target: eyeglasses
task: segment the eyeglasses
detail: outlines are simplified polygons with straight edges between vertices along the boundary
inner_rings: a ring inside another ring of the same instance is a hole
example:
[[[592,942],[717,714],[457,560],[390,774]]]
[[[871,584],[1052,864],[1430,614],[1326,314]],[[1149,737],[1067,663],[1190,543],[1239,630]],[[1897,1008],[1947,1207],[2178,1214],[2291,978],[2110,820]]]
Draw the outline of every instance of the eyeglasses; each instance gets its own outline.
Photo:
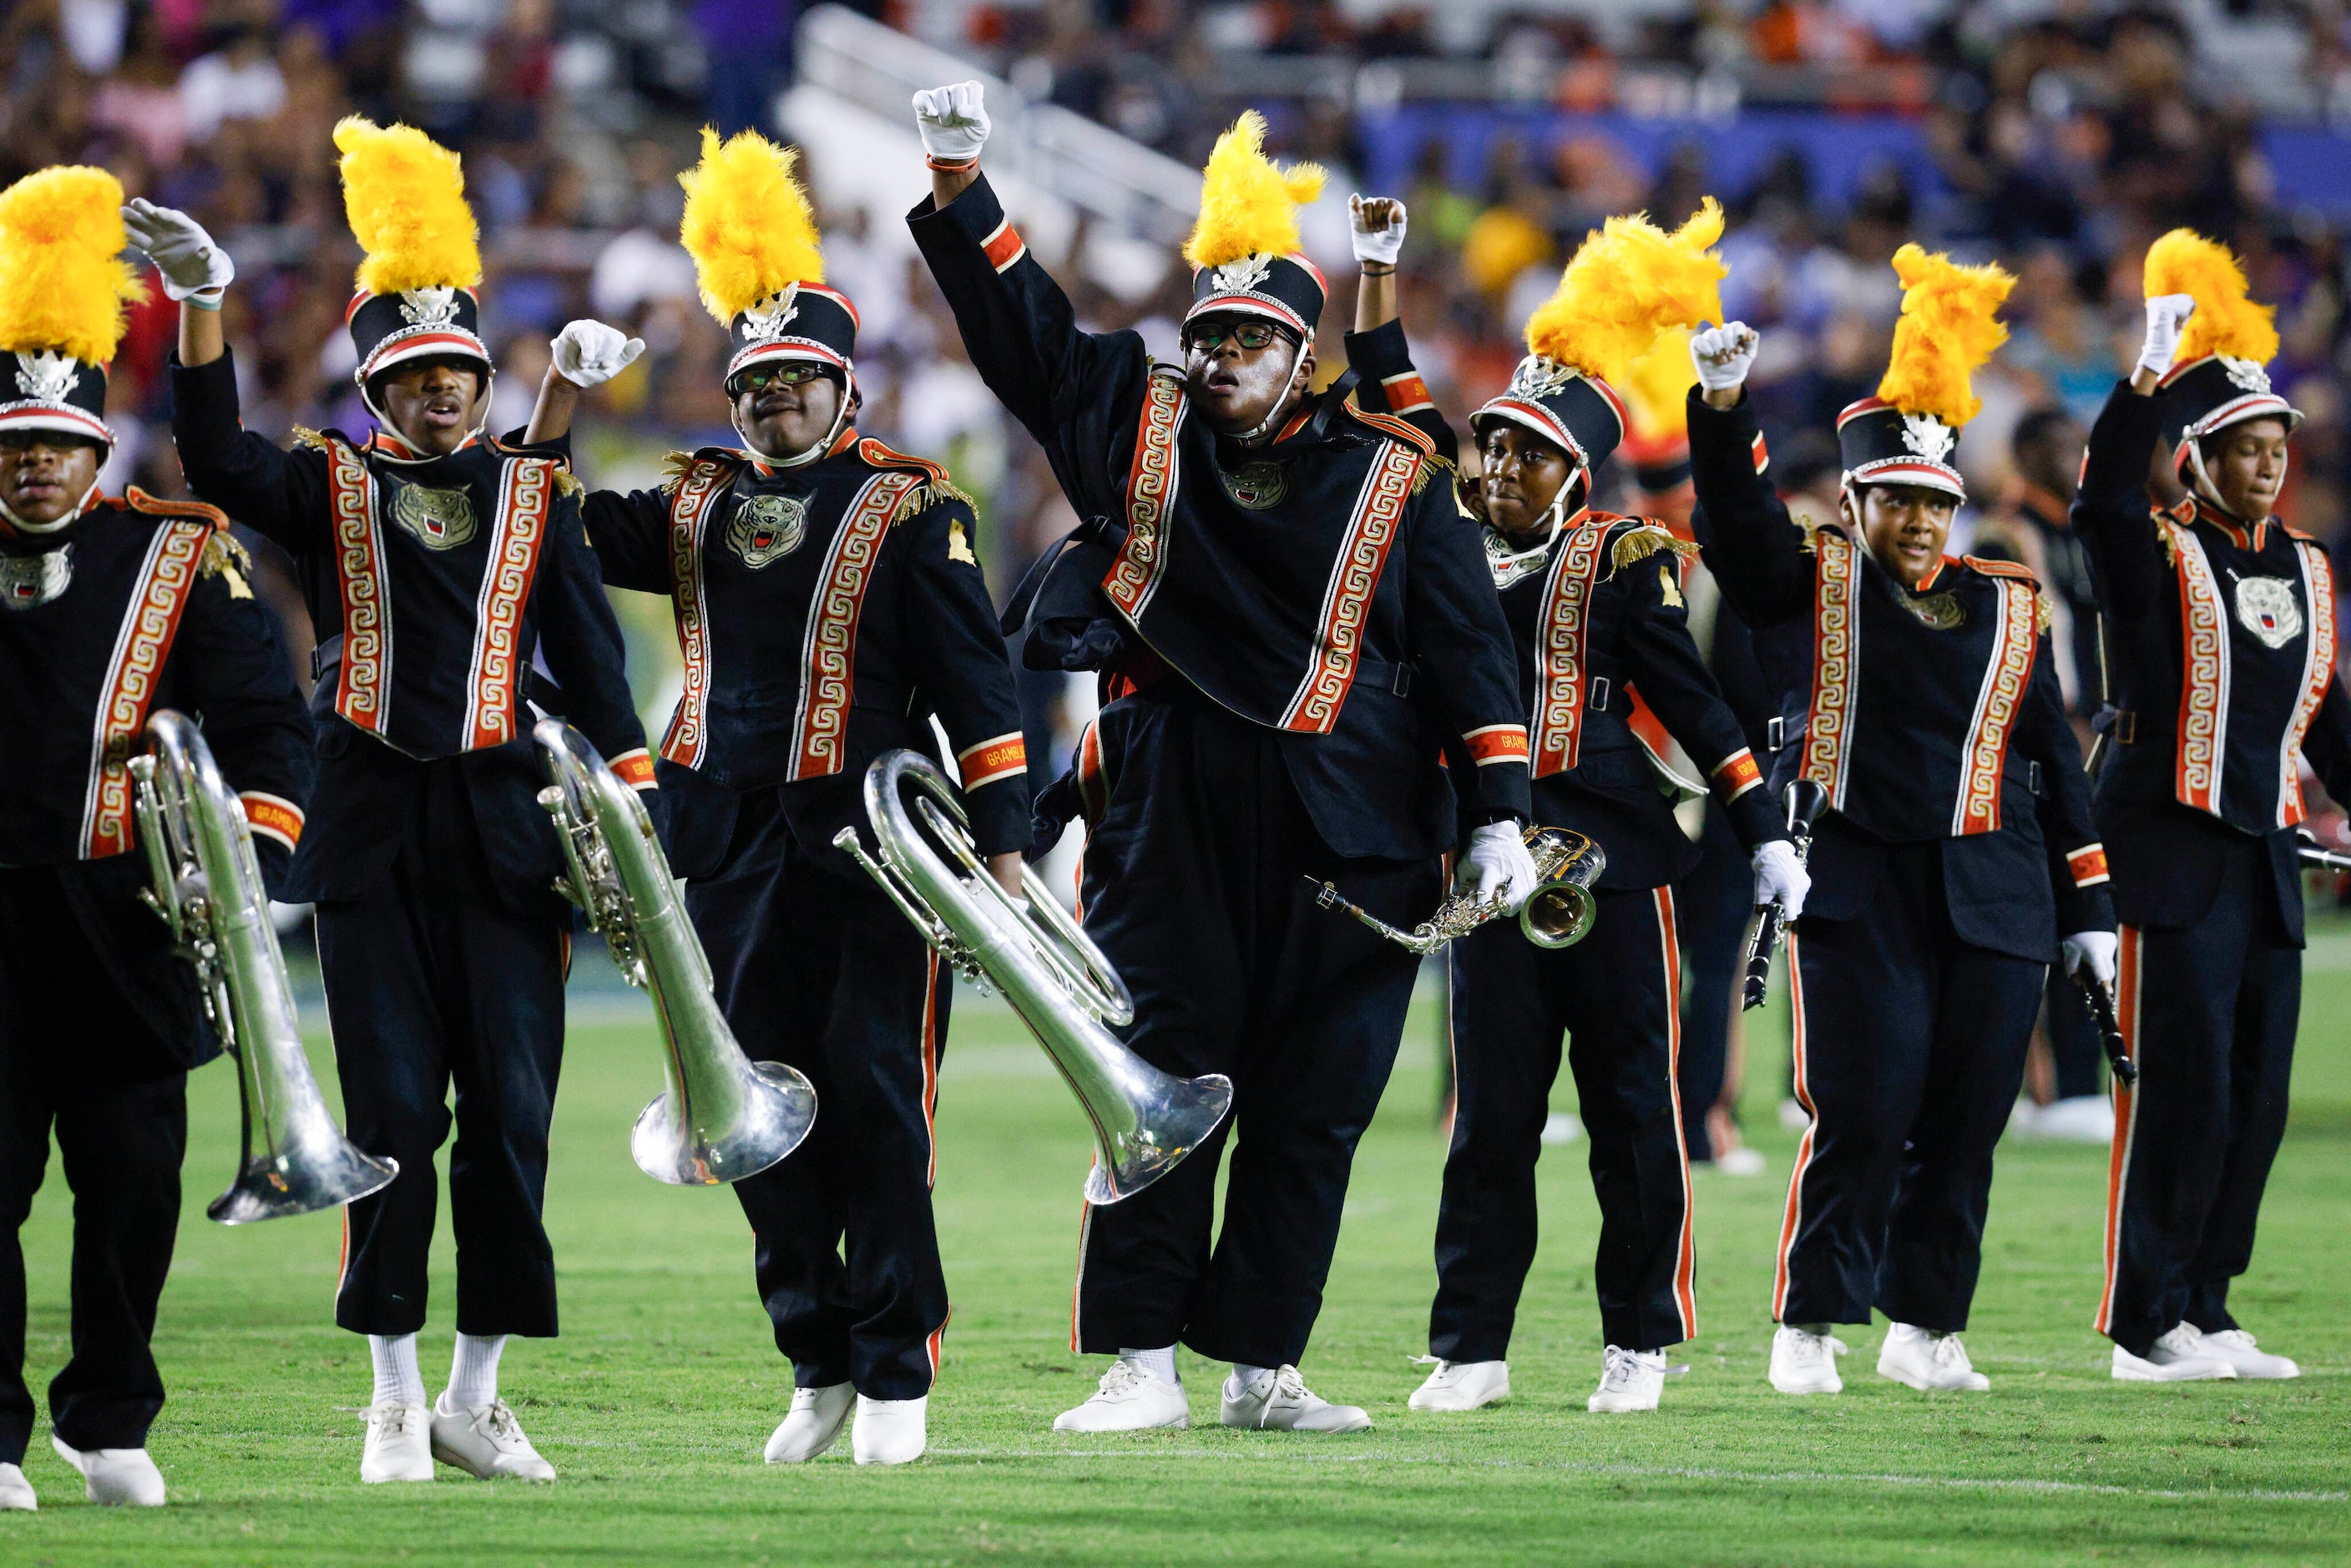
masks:
[[[1254,320],[1206,324],[1188,329],[1185,335],[1187,347],[1212,352],[1229,340],[1245,350],[1253,351],[1263,350],[1285,335],[1273,324]]]
[[[734,382],[737,392],[762,392],[775,386],[798,387],[824,377],[827,373],[826,367],[810,362],[798,361],[747,369],[737,375]]]

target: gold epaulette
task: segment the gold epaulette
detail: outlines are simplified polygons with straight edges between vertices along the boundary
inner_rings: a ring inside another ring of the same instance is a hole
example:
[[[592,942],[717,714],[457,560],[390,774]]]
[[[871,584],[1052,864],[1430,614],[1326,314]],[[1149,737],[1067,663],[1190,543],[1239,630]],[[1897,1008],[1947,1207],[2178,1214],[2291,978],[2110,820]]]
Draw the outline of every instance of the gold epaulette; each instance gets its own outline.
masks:
[[[585,495],[585,486],[571,470],[568,463],[557,461],[554,465],[553,480],[556,490],[561,496],[576,498]]]
[[[127,486],[123,501],[134,513],[204,524],[207,530],[198,560],[199,578],[223,578],[232,598],[249,599],[254,597],[248,580],[252,569],[251,558],[243,545],[232,537],[225,514],[218,508],[202,502],[168,499],[152,496],[135,486]]]
[[[1695,559],[1701,553],[1696,542],[1677,538],[1662,526],[1648,519],[1627,519],[1635,525],[1621,534],[1613,545],[1611,554],[1612,570],[1620,570],[1662,551],[1668,551],[1685,560]]]
[[[696,460],[695,455],[686,451],[673,449],[665,455],[663,463],[664,477],[659,488],[665,492],[674,492],[692,469]]]
[[[328,437],[317,429],[297,425],[292,428],[290,434],[293,443],[298,446],[324,451],[329,450],[329,443]]]
[[[934,507],[950,502],[961,502],[977,513],[977,504],[971,496],[943,476],[917,486],[902,500],[892,519],[893,526],[910,521]]]

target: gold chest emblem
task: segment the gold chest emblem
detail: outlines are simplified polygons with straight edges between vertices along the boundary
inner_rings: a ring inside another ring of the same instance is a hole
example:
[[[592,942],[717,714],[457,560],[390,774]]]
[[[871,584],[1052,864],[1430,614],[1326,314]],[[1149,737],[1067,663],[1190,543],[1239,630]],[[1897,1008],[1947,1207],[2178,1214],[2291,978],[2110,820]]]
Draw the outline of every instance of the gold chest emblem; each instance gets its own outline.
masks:
[[[1265,510],[1279,505],[1288,497],[1288,487],[1285,465],[1278,460],[1261,459],[1246,465],[1234,474],[1222,476],[1228,493],[1238,505],[1249,510]]]
[[[799,547],[805,538],[808,504],[805,498],[769,494],[756,495],[739,505],[728,525],[725,543],[750,570],[759,570],[787,556]]]
[[[395,482],[392,511],[394,522],[427,549],[440,552],[459,548],[472,540],[477,532],[477,520],[468,491],[461,488],[443,489]]]
[[[1965,624],[1966,613],[1954,593],[1945,592],[1906,600],[1907,607],[1928,628],[1938,631],[1954,631]]]
[[[72,544],[70,540],[56,549],[23,556],[0,555],[0,607],[15,612],[37,608],[57,600],[70,584]]]

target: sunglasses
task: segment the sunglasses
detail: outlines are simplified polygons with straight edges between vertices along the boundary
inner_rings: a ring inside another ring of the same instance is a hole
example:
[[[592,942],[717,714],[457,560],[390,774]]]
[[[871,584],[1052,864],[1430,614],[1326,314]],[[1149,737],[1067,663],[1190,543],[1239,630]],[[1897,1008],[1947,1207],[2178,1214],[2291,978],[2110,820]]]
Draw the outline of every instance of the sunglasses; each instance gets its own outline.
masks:
[[[799,387],[824,377],[828,372],[826,367],[810,362],[790,362],[776,365],[755,367],[740,372],[734,381],[737,392],[763,392],[772,387]]]
[[[1287,335],[1270,323],[1252,320],[1226,324],[1209,324],[1189,329],[1186,334],[1186,346],[1213,352],[1229,340],[1245,350],[1261,350]]]

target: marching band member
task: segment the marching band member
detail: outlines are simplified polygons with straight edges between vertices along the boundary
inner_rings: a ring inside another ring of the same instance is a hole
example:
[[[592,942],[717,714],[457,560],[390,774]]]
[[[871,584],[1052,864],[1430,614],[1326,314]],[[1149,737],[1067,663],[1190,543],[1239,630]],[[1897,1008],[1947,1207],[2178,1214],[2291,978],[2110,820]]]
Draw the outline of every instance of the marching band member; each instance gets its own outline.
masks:
[[[589,495],[584,514],[608,583],[673,599],[685,685],[656,763],[671,852],[736,1037],[754,1059],[789,1062],[815,1084],[822,1113],[796,1155],[733,1186],[757,1235],[757,1285],[798,1387],[766,1450],[769,1462],[807,1461],[830,1448],[854,1405],[853,1453],[858,1463],[905,1463],[925,1452],[927,1402],[950,1310],[932,1216],[933,1119],[953,977],[877,886],[831,843],[842,825],[867,826],[861,791],[868,763],[893,747],[931,751],[934,712],[953,742],[978,850],[1016,898],[1030,821],[1025,753],[1011,673],[977,556],[975,508],[938,465],[895,451],[855,431],[854,308],[825,277],[807,197],[791,176],[796,155],[747,131],[722,144],[705,130],[700,167],[687,175],[682,241],[698,264],[704,300],[734,341],[725,383],[743,445],[679,455],[672,481],[658,490]],[[576,394],[551,371],[547,394],[567,405]]]
[[[1657,522],[1593,508],[1593,476],[1625,439],[1629,415],[1614,385],[1662,329],[1719,316],[1720,210],[1712,204],[1670,236],[1642,218],[1612,218],[1571,260],[1555,295],[1528,323],[1529,350],[1507,391],[1470,416],[1483,460],[1479,486],[1484,551],[1517,647],[1521,711],[1529,713],[1536,821],[1590,834],[1607,853],[1592,934],[1573,947],[1543,951],[1507,924],[1492,923],[1454,945],[1451,1035],[1458,1095],[1435,1245],[1439,1283],[1430,1316],[1431,1374],[1409,1403],[1420,1410],[1469,1410],[1509,1396],[1507,1347],[1537,1236],[1535,1165],[1565,1032],[1603,1218],[1594,1270],[1605,1346],[1592,1412],[1655,1409],[1670,1347],[1695,1332],[1694,1264],[1687,1163],[1677,1081],[1682,986],[1673,883],[1699,858],[1658,786],[1664,765],[1634,725],[1634,692],[1704,771],[1755,862],[1757,895],[1801,907],[1804,877],[1739,723],[1706,668],[1688,630],[1680,559],[1697,551]]]
[[[2118,1084],[2105,1240],[2105,1280],[2095,1326],[2114,1341],[2112,1376],[2127,1381],[2296,1377],[2295,1362],[2261,1349],[2228,1309],[2230,1281],[2248,1270],[2262,1190],[2283,1131],[2299,1008],[2304,919],[2294,829],[2309,813],[2298,773],[2305,757],[2336,800],[2351,800],[2351,713],[2336,674],[2335,590],[2326,549],[2273,517],[2300,413],[2273,390],[2263,365],[2279,349],[2271,309],[2248,300],[2244,277],[2224,247],[2180,229],[2159,238],[2146,259],[2147,339],[2130,380],[2114,391],[2094,428],[2072,517],[2093,563],[2109,622],[2116,709],[2096,795],[2123,928],[2118,1015],[2141,1074],[2137,1088]],[[2150,517],[2145,481],[2158,438],[2167,441],[2188,498]]]
[[[1439,894],[1438,854],[1455,841],[1457,787],[1474,827],[1462,858],[1466,883],[1516,908],[1532,890],[1533,866],[1519,834],[1528,810],[1525,736],[1507,630],[1472,532],[1458,525],[1432,440],[1406,422],[1309,391],[1324,282],[1296,248],[1295,204],[1320,189],[1319,169],[1278,170],[1259,150],[1264,122],[1251,112],[1217,143],[1186,256],[1196,268],[1181,366],[1155,367],[1135,334],[1091,335],[1003,213],[977,161],[989,127],[977,83],[915,95],[934,192],[909,221],[983,378],[1042,444],[1084,526],[1058,550],[1027,608],[1026,662],[1103,671],[1105,707],[1082,738],[1076,768],[1040,805],[1052,815],[1073,795],[1089,824],[1081,882],[1084,923],[1134,993],[1134,1050],[1166,1071],[1231,1075],[1240,1131],[1218,1238],[1211,1221],[1225,1130],[1144,1192],[1084,1216],[1072,1348],[1120,1356],[1063,1430],[1187,1426],[1175,1344],[1233,1365],[1220,1404],[1226,1426],[1305,1431],[1354,1430],[1370,1417],[1310,1393],[1298,1373],[1329,1270],[1353,1155],[1393,1066],[1416,966],[1410,953],[1314,904],[1322,880],[1390,923],[1413,924]],[[1454,788],[1436,763],[1441,737],[1461,756]]]
[[[1809,531],[1792,520],[1764,476],[1768,455],[1743,384],[1760,339],[1735,321],[1696,336],[1689,423],[1704,553],[1726,595],[1754,629],[1758,655],[1780,701],[1772,784],[1810,779],[1829,794],[1811,852],[1812,893],[1789,940],[1797,1096],[1811,1116],[1792,1177],[1775,1271],[1771,1383],[1783,1393],[1838,1392],[1836,1323],[1867,1322],[1874,1306],[1892,1319],[1876,1370],[1918,1388],[1987,1389],[1959,1342],[1977,1280],[1994,1148],[2015,1102],[2048,963],[2056,956],[2109,980],[2116,943],[2077,743],[2066,720],[2036,584],[2022,568],[1942,553],[1965,484],[1950,459],[1959,428],[1978,411],[1968,378],[2006,335],[1992,316],[2013,281],[1996,267],[1965,268],[1907,245],[1893,258],[1906,290],[1890,364],[1877,394],[1843,411],[1838,432],[1844,468],[1841,521]]]
[[[560,850],[541,808],[528,734],[538,703],[559,706],[628,781],[650,789],[652,769],[624,678],[620,634],[580,521],[578,489],[556,457],[522,454],[483,434],[492,367],[476,327],[479,254],[456,157],[412,130],[347,120],[336,128],[348,217],[366,253],[347,320],[360,362],[354,377],[379,427],[370,438],[304,432],[290,453],[245,430],[218,311],[232,262],[184,214],[136,203],[131,227],[182,305],[172,424],[191,487],[290,551],[321,643],[314,658],[320,787],[287,897],[317,902],[318,945],[351,1141],[402,1167],[390,1187],[350,1206],[336,1322],[369,1338],[376,1377],[360,1479],[430,1481],[435,1458],[480,1476],[553,1477],[497,1394],[496,1367],[507,1335],[558,1333],[553,1262],[541,1218],[549,1122],[560,1057],[571,915],[550,886],[561,870]],[[414,1340],[426,1317],[427,1256],[436,1214],[434,1153],[450,1134],[453,1082],[458,1137],[449,1173],[458,1270],[457,1342],[450,1385],[428,1410]],[[559,693],[532,674],[535,650]]]
[[[124,330],[123,303],[144,295],[125,262],[120,182],[100,169],[57,166],[28,176],[0,194],[0,748],[11,773],[8,810],[0,812],[0,1508],[36,1508],[21,1468],[36,1415],[24,1376],[27,1291],[18,1234],[44,1177],[53,1124],[73,1196],[72,1359],[48,1387],[55,1448],[84,1476],[91,1502],[162,1505],[165,1483],[143,1446],[166,1395],[149,1342],[174,1247],[186,1130],[185,1076],[220,1051],[167,927],[139,898],[151,875],[136,838],[128,758],[141,750],[147,716],[161,706],[199,716],[222,770],[243,801],[266,876],[279,880],[299,836],[313,773],[308,724],[275,621],[246,585],[247,561],[212,507],[99,493],[98,476],[115,439],[104,418],[108,367]]]

